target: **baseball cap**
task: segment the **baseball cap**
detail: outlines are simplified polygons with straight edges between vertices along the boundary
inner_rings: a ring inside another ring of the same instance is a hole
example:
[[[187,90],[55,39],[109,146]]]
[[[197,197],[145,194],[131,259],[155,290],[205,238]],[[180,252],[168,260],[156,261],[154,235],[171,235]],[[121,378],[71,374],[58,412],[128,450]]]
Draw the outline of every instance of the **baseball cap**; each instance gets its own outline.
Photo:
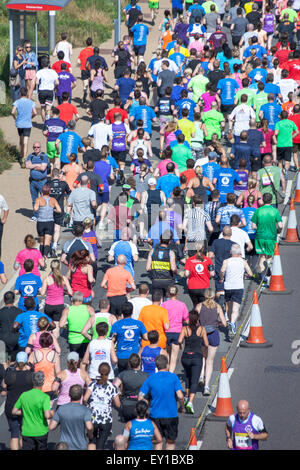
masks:
[[[149,186],[156,185],[157,183],[156,179],[154,177],[150,177],[152,178],[149,178],[148,183]]]
[[[131,189],[131,186],[129,184],[125,184],[121,187],[124,189],[128,189],[126,190]]]
[[[67,357],[67,361],[71,361],[72,360],[76,362],[79,361],[79,354],[77,352],[73,351],[69,353]]]
[[[19,363],[26,363],[28,359],[28,355],[23,351],[20,351],[16,356],[16,362]]]
[[[211,159],[218,158],[218,154],[214,151],[210,152],[208,155],[209,159]]]

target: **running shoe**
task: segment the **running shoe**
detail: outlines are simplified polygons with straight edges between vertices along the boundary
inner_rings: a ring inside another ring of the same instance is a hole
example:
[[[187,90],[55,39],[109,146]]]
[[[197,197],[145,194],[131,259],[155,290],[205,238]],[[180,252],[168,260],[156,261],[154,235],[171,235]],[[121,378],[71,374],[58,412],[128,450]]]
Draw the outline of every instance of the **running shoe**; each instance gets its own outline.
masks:
[[[203,396],[209,396],[211,393],[210,388],[207,386],[205,386],[203,392]]]
[[[189,400],[189,399],[186,395],[184,398],[184,406],[186,406],[188,404]]]
[[[31,217],[30,221],[32,222],[36,222],[37,221],[37,217],[33,216],[34,217]]]
[[[235,335],[237,331],[236,323],[231,323],[231,331],[233,335]]]
[[[193,405],[191,402],[188,402],[185,407],[186,407],[187,412],[191,414],[194,414],[194,410]]]
[[[204,376],[200,376],[199,381],[199,386],[202,386],[203,385],[205,381],[205,377]]]

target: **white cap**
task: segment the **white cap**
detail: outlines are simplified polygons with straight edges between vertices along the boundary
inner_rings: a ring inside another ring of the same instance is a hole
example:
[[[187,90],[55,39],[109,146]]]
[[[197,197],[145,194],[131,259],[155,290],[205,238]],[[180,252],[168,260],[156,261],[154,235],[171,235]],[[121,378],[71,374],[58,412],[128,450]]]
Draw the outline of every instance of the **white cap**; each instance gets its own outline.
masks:
[[[150,177],[148,181],[148,185],[151,186],[153,186],[157,184],[157,182],[155,178],[154,177]]]

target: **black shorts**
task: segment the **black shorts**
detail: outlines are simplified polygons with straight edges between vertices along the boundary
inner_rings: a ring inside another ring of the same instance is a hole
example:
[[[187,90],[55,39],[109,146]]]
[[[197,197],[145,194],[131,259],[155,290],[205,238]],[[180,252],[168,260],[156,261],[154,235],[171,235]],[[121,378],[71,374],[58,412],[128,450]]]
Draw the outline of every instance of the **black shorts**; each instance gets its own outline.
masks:
[[[39,222],[38,220],[37,225],[37,231],[39,236],[42,237],[46,235],[50,235],[52,236],[54,232],[54,221]]]
[[[84,80],[88,80],[90,77],[90,71],[86,70],[81,70],[81,79]]]
[[[96,196],[97,200],[97,204],[100,205],[104,203],[108,203],[109,201],[109,192],[103,192],[101,193],[99,195],[99,192]]]
[[[181,15],[183,13],[183,9],[176,8],[172,8],[172,15],[174,19],[175,17],[176,19],[177,15]]]
[[[81,360],[83,358],[87,349],[89,343],[87,342],[85,343],[75,344],[71,344],[69,343],[70,352],[72,352],[74,351],[78,353]]]
[[[251,156],[250,161],[251,159],[251,170],[253,171],[257,171],[262,168],[261,160],[261,156],[257,157]]]
[[[23,137],[30,137],[31,132],[31,128],[19,128],[17,129],[18,131],[18,135]]]
[[[146,45],[134,45],[133,47],[135,55],[138,56],[143,56],[144,54],[146,49]]]
[[[44,311],[44,313],[50,317],[54,321],[59,321],[61,317],[63,311],[65,307],[64,304],[57,305],[53,305],[45,304]]]
[[[166,332],[167,344],[168,345],[173,345],[171,344],[178,345],[178,340],[180,333],[173,332],[169,332],[171,333]]]
[[[107,423],[103,424],[99,423],[93,423],[94,430],[93,433],[93,438],[88,440],[90,444],[95,444],[98,451],[99,450],[103,450],[106,442],[110,434],[111,429],[112,427],[112,423]]]
[[[221,104],[221,112],[224,114],[229,114],[233,111],[234,107],[234,104],[228,105]]]
[[[108,299],[110,303],[110,313],[118,317],[122,315],[122,309],[123,305],[127,300],[127,299],[126,295],[119,295],[117,296],[112,296],[108,297]]]
[[[63,226],[64,224],[64,213],[54,213],[54,224],[56,225]]]
[[[169,440],[174,442],[176,440],[178,433],[178,421],[179,423],[178,417],[174,418],[151,418],[153,421],[157,426],[162,436]]]
[[[39,451],[43,450],[47,450],[47,447],[48,433],[42,436],[32,437],[26,436],[22,436],[22,441],[23,443],[22,450],[35,450]]]
[[[228,302],[235,302],[241,305],[243,297],[244,289],[231,289],[229,290],[225,290],[225,301]]]
[[[116,151],[112,150],[111,153],[112,157],[116,159],[117,162],[126,162],[126,157],[127,153],[126,149],[125,151]]]
[[[10,416],[6,415],[7,421],[8,421],[9,431],[11,435],[11,439],[18,438],[22,437],[21,436],[21,430],[22,420],[22,416]]]
[[[282,160],[289,162],[291,162],[292,154],[292,147],[277,147],[277,158],[279,161]]]
[[[54,92],[49,90],[41,90],[43,91],[39,91],[38,96],[39,101],[41,105],[46,105],[50,106],[53,104],[54,96]]]
[[[243,36],[232,36],[232,42],[233,46],[238,46],[240,41],[242,37]]]

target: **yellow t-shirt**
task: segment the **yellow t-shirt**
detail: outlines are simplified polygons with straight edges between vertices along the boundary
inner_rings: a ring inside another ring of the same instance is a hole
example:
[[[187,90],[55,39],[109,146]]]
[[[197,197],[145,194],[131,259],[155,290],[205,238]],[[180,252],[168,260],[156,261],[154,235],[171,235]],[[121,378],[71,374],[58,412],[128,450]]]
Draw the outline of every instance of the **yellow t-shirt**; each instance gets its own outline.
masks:
[[[181,118],[183,119],[178,120],[178,126],[180,130],[181,130],[185,137],[185,139],[190,145],[191,141],[191,135],[195,133],[196,131],[196,129],[194,123],[186,118]]]
[[[180,46],[180,48],[179,53],[183,54],[185,57],[189,57],[190,53],[189,53],[188,49],[182,46]],[[175,52],[174,48],[172,48],[169,52],[169,57]]]
[[[245,14],[247,15],[248,13],[252,12],[252,8],[254,3],[253,1],[251,2],[249,2],[244,5]]]

